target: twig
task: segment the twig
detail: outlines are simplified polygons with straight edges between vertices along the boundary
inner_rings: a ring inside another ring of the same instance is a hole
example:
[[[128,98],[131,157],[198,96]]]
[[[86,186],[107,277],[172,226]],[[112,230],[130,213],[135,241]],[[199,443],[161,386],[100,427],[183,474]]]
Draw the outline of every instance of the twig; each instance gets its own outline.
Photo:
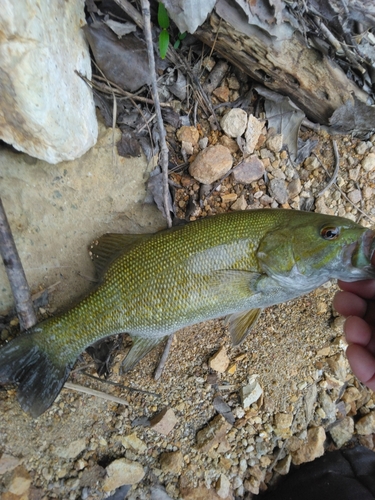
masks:
[[[167,359],[169,354],[170,348],[175,334],[171,334],[168,338],[164,350],[154,374],[154,380],[158,380],[161,376]]]
[[[142,17],[138,11],[126,0],[115,0],[115,1],[133,21],[137,24],[139,28],[143,29],[144,25],[144,21]]]
[[[220,18],[215,37],[214,42],[213,42],[209,56],[210,59],[214,51],[218,37],[220,31],[222,20],[222,18]]]
[[[323,22],[318,16],[314,16],[314,21],[330,43],[332,45],[336,52],[340,52],[342,49],[341,45],[339,41],[331,32]]]
[[[304,118],[301,123],[301,125],[307,128],[319,132],[321,128],[320,124],[316,123],[314,123],[310,121],[306,118]]]
[[[19,319],[21,330],[29,329],[36,324],[36,318],[27,281],[11,231],[2,202],[0,198],[0,251],[14,298],[16,311]]]
[[[346,195],[340,188],[337,184],[334,184],[334,186],[346,200],[350,204],[367,219],[374,225],[375,219],[370,216],[351,201]]]
[[[198,100],[200,104],[205,111],[208,116],[211,114],[214,118],[217,126],[220,131],[220,126],[218,122],[214,108],[210,100],[203,89],[198,77],[195,75],[187,63],[177,52],[172,46],[168,50],[167,55],[170,61],[177,65],[176,61],[183,67],[190,79],[193,90],[196,100]]]
[[[129,404],[125,399],[110,395],[100,391],[89,388],[79,385],[68,382],[66,382],[63,387],[63,388],[72,390],[90,395],[104,399],[113,402],[127,406],[129,406]]]
[[[135,130],[135,133],[138,134],[143,131],[146,127],[149,128],[148,125],[155,119],[156,115],[155,112],[154,115],[153,113],[149,119],[147,119],[143,114],[143,117],[145,121],[145,123]]]
[[[177,62],[183,67],[189,76],[193,84],[193,88],[196,99],[200,101],[201,106],[204,108],[207,115],[213,114],[220,130],[220,127],[217,121],[215,112],[211,103],[202,88],[198,79],[194,74],[186,62],[180,57],[175,49],[171,45],[168,49],[166,57],[173,63],[177,65]],[[144,20],[140,19],[139,13],[131,5],[127,0],[115,0],[118,5],[124,10],[139,27],[144,28]],[[143,0],[141,0],[142,10],[143,8]],[[150,3],[147,1],[146,6]],[[149,31],[151,34],[151,30],[149,27]],[[149,13],[149,6],[148,11]]]
[[[166,132],[164,127],[159,98],[156,79],[156,72],[154,54],[151,29],[150,12],[150,5],[148,0],[141,0],[142,11],[144,23],[144,30],[147,46],[149,65],[152,81],[152,90],[160,138],[160,164],[163,176],[163,197],[165,213],[168,227],[172,227],[172,222],[168,206],[169,206],[168,168],[168,148],[166,142]]]
[[[345,43],[339,41],[330,31],[321,19],[317,16],[315,16],[314,19],[316,23],[333,47],[338,54],[341,54],[343,51],[349,62],[352,66],[358,70],[363,74],[367,71],[358,63],[355,55],[349,48]]]
[[[61,282],[62,281],[58,281],[53,284],[38,292],[32,294],[31,298],[33,303],[36,302],[46,291],[49,295],[50,291],[51,293]]]
[[[140,96],[136,94],[131,93],[122,89],[119,86],[112,82],[97,75],[94,75],[92,80],[90,80],[76,70],[75,72],[90,86],[104,93],[112,95],[114,92],[119,95],[126,98],[131,99],[148,104],[154,105],[154,100]],[[161,107],[171,108],[173,106],[169,103],[160,103]],[[110,83],[110,86],[100,82],[107,81]],[[99,82],[94,80],[100,80]]]
[[[131,102],[143,119],[145,123],[144,124],[140,129],[139,131],[137,130],[134,132],[137,134],[141,131],[142,131],[144,127],[146,127],[148,131],[152,151],[154,152],[155,150],[152,134],[149,124],[149,123],[153,121],[156,115],[157,114],[153,114],[149,121],[147,119],[142,110],[136,103],[133,99],[130,99]],[[154,154],[152,155],[154,158]]]
[[[227,384],[229,385],[225,385],[217,386],[217,389],[223,391],[229,390],[233,391],[231,390],[236,390],[237,388],[237,386],[232,384]]]
[[[336,141],[332,140],[332,144],[334,153],[335,161],[335,166],[333,174],[331,178],[325,187],[325,188],[320,191],[317,195],[317,197],[321,197],[334,183],[338,174],[339,169],[340,159],[337,145]]]
[[[105,383],[109,385],[112,385],[124,390],[129,390],[127,391],[141,393],[154,396],[156,397],[160,397],[160,394],[140,389],[127,386],[121,384],[107,379],[103,379],[93,375],[85,371],[81,371],[82,374],[97,381]]]

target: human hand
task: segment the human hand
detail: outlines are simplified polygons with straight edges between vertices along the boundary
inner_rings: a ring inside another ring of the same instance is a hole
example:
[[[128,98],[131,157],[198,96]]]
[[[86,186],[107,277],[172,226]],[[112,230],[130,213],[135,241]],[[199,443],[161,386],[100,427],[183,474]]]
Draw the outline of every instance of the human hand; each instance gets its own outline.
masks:
[[[371,390],[375,391],[375,279],[349,283],[340,281],[338,283],[342,290],[336,293],[333,303],[335,310],[347,318],[344,325],[344,331],[348,345],[346,352],[348,360],[353,372],[359,380],[368,386]]]

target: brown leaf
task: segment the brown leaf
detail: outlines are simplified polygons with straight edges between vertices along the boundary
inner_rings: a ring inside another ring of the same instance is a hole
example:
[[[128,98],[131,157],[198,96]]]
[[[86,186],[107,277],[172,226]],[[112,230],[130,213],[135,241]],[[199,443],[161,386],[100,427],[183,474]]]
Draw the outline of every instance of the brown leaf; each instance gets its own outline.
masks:
[[[127,129],[122,131],[122,135],[120,140],[117,144],[118,155],[128,158],[133,157],[137,157],[141,156],[141,148],[139,143],[134,133],[131,130]]]
[[[120,39],[102,22],[97,21],[89,25],[83,26],[83,28],[96,62],[107,78],[124,89],[133,92],[137,90],[144,85],[151,83],[151,75],[149,70],[146,46],[144,42],[131,33]]]

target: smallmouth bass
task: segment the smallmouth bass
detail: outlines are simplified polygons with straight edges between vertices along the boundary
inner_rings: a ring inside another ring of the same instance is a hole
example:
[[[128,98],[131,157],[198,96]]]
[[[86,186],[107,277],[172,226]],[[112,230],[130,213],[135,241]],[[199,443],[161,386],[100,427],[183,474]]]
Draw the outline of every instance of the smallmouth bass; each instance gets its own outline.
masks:
[[[98,286],[77,305],[61,315],[45,320],[0,349],[0,383],[18,383],[18,399],[23,409],[35,418],[50,407],[60,391],[80,353],[90,345],[106,336],[127,332],[131,337],[134,344],[122,364],[123,371],[128,371],[167,336],[186,326],[225,315],[234,346],[243,341],[254,324],[263,308],[298,297],[311,291],[331,278],[352,281],[375,278],[375,268],[371,266],[371,258],[375,248],[375,232],[360,226],[348,219],[308,212],[263,209],[249,211],[226,213],[202,219],[153,234],[130,235],[107,234],[98,239],[91,248],[92,257],[100,277]]]

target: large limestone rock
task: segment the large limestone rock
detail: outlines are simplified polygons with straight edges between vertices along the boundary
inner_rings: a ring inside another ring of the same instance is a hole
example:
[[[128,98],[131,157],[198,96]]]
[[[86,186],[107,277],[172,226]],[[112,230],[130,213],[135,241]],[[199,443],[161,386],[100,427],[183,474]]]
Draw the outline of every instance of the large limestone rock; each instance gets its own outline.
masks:
[[[150,171],[154,168],[153,164],[148,165],[144,156],[129,159],[119,156],[113,144],[119,140],[122,133],[118,130],[107,129],[99,122],[99,136],[97,144],[78,160],[53,165],[0,146],[0,193],[30,287],[34,293],[59,281],[51,297],[51,307],[63,308],[69,305],[94,286],[87,278],[94,278],[94,269],[88,254],[88,246],[94,239],[107,232],[139,233],[156,231],[165,227],[165,222],[155,205],[146,203],[146,182]],[[14,304],[3,264],[0,258],[0,314]]]
[[[89,51],[81,28],[84,24],[84,0],[78,0],[73,2],[25,0],[3,0],[0,11],[0,101],[0,138],[17,149],[37,158],[53,163],[78,158],[94,145],[97,139],[97,124],[93,99],[91,90],[75,72],[76,70],[90,79],[91,71]]]

